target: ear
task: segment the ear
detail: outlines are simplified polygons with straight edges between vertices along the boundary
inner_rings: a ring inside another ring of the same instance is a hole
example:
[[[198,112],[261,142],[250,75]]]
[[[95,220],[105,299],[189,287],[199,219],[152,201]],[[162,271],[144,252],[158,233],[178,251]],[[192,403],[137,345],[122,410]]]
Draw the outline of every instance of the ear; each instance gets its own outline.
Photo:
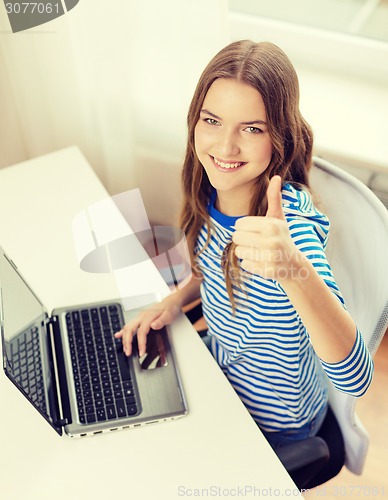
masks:
[[[285,220],[282,204],[282,197],[281,193],[282,185],[282,178],[278,175],[274,175],[270,180],[267,190],[267,196],[268,206],[266,216],[280,219]]]

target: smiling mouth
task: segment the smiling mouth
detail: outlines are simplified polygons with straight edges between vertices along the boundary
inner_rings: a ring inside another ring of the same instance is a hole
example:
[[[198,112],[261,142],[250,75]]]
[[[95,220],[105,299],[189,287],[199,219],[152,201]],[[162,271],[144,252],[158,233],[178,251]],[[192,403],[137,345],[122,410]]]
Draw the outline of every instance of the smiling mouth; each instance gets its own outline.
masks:
[[[227,162],[220,160],[213,156],[209,155],[212,159],[214,163],[219,169],[224,170],[235,170],[242,166],[246,164],[246,162]]]

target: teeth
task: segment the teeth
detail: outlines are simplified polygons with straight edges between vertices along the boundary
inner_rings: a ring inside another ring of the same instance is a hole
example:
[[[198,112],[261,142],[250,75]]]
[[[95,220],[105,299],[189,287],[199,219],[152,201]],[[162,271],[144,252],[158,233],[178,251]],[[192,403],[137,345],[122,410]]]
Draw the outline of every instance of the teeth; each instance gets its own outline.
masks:
[[[235,163],[224,163],[217,159],[218,158],[213,157],[215,163],[223,168],[230,169],[236,168],[242,165],[242,163],[241,162]]]

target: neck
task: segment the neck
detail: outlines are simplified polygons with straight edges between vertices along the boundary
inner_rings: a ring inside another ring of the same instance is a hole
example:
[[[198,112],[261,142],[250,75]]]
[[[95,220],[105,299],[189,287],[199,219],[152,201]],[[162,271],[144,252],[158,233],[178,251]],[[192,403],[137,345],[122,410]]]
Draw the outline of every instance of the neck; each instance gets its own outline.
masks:
[[[222,191],[217,191],[217,197],[215,203],[215,208],[219,211],[225,215],[232,216],[244,216],[248,215],[250,207],[250,197],[245,193],[228,192]]]

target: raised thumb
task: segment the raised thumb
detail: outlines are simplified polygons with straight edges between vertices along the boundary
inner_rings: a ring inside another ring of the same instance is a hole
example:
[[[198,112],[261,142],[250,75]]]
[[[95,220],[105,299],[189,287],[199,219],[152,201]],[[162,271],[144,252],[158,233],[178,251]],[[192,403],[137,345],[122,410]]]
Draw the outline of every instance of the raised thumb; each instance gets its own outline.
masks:
[[[278,175],[274,175],[270,180],[267,190],[267,198],[268,206],[266,216],[280,219],[285,220],[282,204],[282,197],[281,193],[282,185],[282,178]]]

